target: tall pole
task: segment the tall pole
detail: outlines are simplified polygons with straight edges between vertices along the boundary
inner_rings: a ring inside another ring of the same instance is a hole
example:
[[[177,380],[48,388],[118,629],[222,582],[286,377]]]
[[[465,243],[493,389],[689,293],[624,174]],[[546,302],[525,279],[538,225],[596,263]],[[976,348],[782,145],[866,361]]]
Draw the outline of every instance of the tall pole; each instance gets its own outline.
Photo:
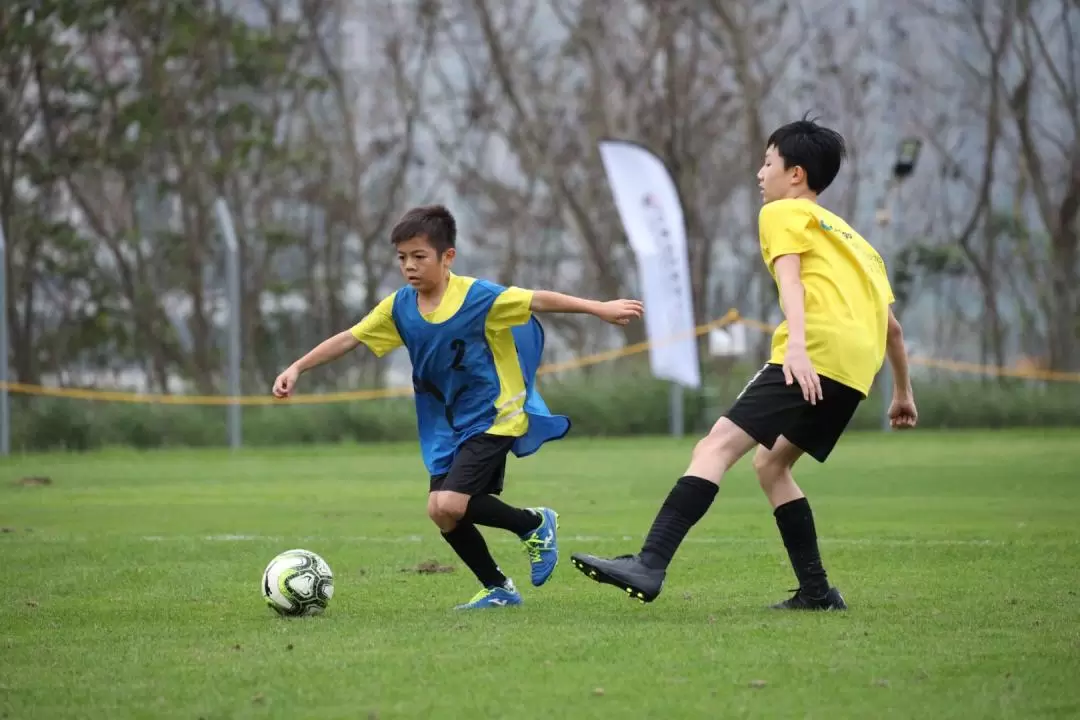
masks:
[[[684,412],[684,387],[679,383],[673,381],[670,385],[670,393],[669,406],[670,418],[669,423],[671,435],[676,438],[682,438],[685,432],[684,425],[685,410]]]
[[[235,451],[242,446],[242,429],[241,406],[239,402],[241,391],[241,305],[239,249],[232,216],[224,199],[219,197],[215,203],[215,212],[226,248],[226,280],[229,305],[227,377],[228,393],[232,399],[228,406],[227,421],[229,447]]]
[[[8,383],[9,381],[9,362],[7,290],[6,276],[7,268],[6,243],[2,225],[0,225],[0,456],[8,456],[10,452],[11,433]]]

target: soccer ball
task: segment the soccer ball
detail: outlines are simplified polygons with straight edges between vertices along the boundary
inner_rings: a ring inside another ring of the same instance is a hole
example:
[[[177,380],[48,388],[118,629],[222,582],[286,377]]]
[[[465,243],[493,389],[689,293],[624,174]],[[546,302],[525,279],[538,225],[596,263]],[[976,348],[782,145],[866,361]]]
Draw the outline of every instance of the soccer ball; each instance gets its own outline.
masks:
[[[333,575],[329,566],[322,557],[315,553],[304,549],[293,549],[280,554],[271,561],[264,571],[262,582],[262,593],[268,605],[281,616],[308,616],[322,614],[333,594]]]

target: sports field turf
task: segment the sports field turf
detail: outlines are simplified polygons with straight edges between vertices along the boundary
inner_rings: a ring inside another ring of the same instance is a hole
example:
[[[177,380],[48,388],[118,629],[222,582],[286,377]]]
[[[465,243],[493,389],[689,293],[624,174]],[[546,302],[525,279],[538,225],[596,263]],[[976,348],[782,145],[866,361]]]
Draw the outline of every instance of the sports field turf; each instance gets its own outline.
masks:
[[[525,555],[509,534],[485,530],[500,563],[523,591],[524,607],[462,614],[449,609],[472,595],[477,587],[425,516],[426,479],[413,445],[286,449],[229,456],[225,451],[32,456],[0,460],[0,554],[5,572],[0,610],[0,718],[547,718],[1066,718],[1080,714],[1080,432],[940,433],[848,436],[827,467],[807,461],[797,473],[815,508],[825,565],[852,607],[847,614],[780,614],[763,606],[786,597],[794,582],[770,513],[747,464],[730,475],[709,515],[691,532],[657,602],[646,606],[583,578],[568,563],[572,550],[613,554],[636,550],[662,498],[683,469],[692,443],[666,440],[563,441],[532,458],[512,462],[506,499],[519,504],[550,504],[560,512],[563,560],[547,587],[531,588]],[[336,572],[336,594],[325,617],[280,620],[261,602],[260,573],[272,555],[295,546],[320,552]],[[450,572],[418,573],[430,561],[455,567]],[[48,477],[52,484],[22,484],[30,476]]]

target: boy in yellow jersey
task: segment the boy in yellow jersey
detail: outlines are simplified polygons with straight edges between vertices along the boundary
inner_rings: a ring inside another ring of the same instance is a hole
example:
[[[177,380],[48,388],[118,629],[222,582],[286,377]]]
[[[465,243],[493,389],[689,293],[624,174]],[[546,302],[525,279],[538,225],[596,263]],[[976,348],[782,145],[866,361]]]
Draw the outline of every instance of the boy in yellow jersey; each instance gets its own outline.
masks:
[[[713,501],[725,472],[756,446],[753,463],[759,482],[769,501],[800,587],[792,597],[771,607],[778,609],[846,610],[845,599],[829,582],[819,554],[815,527],[809,503],[791,475],[793,466],[805,454],[825,463],[887,356],[894,372],[895,390],[889,414],[893,428],[913,428],[917,420],[902,330],[890,307],[894,300],[881,256],[842,219],[819,205],[816,199],[835,179],[845,153],[842,136],[805,118],[777,129],[769,139],[758,179],[764,202],[759,218],[760,252],[777,285],[785,318],[774,334],[770,361],[752,377],[732,406],[695,447],[689,466],[665,499],[639,554],[608,559],[574,553],[573,565],[594,580],[619,587],[633,597],[649,603],[659,595],[672,557],[692,526],[704,516]]]
[[[539,586],[547,581],[558,563],[557,514],[546,506],[529,509],[510,506],[497,497],[502,492],[507,454],[523,457],[537,452],[544,443],[562,438],[571,427],[568,418],[551,414],[534,384],[544,342],[543,331],[533,312],[587,313],[621,326],[642,315],[642,303],[632,300],[592,301],[552,292],[503,287],[487,281],[456,275],[450,271],[456,254],[456,221],[444,206],[429,206],[410,209],[392,230],[391,238],[406,285],[388,296],[355,326],[327,339],[277,377],[273,391],[278,398],[290,396],[301,373],[343,355],[363,343],[378,356],[404,345],[411,360],[420,446],[430,478],[427,511],[445,539],[483,586],[460,610],[520,605],[521,594],[495,563],[477,525],[512,531],[521,541],[530,559],[532,585]]]

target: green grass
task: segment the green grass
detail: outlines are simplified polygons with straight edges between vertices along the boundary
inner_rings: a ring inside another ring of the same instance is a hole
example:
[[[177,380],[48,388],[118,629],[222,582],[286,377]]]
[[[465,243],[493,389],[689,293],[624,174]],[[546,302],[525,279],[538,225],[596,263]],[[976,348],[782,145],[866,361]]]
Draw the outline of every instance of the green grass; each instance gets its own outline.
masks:
[[[563,561],[547,587],[531,588],[524,552],[506,533],[486,531],[497,558],[523,589],[525,607],[465,615],[449,610],[477,589],[425,516],[426,478],[412,445],[287,449],[230,455],[221,451],[26,456],[5,460],[0,469],[0,550],[6,570],[0,602],[0,717],[9,718],[611,718],[1062,718],[1080,715],[1080,469],[1077,431],[1019,433],[853,434],[825,467],[808,461],[796,471],[814,506],[826,566],[853,608],[847,614],[781,614],[762,607],[786,596],[794,581],[766,503],[746,465],[732,472],[710,514],[696,527],[671,568],[664,594],[650,606],[626,600],[615,588],[593,584],[573,570],[567,556],[578,549],[608,554],[636,550],[662,498],[685,466],[691,443],[665,440],[565,441],[511,466],[506,499],[519,504],[550,504],[561,512]],[[259,598],[259,574],[273,554],[298,545],[322,553],[336,572],[336,596],[324,617],[289,621],[274,617]],[[459,566],[453,573],[421,575],[414,568],[428,559]],[[52,485],[26,487],[16,482],[28,475],[49,476]]]

